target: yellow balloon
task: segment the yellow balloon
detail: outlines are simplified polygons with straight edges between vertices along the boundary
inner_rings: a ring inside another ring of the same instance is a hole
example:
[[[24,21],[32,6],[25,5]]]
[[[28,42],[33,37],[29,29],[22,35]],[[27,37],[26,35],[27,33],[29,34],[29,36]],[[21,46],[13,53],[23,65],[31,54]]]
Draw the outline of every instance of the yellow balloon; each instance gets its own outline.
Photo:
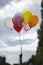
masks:
[[[26,12],[25,10],[22,14],[24,18],[24,24],[27,25],[31,19],[32,15],[32,13],[31,12],[26,10]]]
[[[35,27],[33,26],[37,25],[38,21],[38,17],[35,15],[33,15],[30,22],[29,23],[30,28]]]

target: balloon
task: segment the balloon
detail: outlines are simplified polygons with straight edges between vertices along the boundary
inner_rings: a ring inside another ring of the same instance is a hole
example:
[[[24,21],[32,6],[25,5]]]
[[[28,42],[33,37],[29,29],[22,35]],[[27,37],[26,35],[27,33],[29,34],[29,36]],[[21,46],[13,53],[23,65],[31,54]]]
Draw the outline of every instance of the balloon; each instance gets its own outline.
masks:
[[[14,24],[18,27],[22,26],[23,20],[23,15],[22,17],[21,13],[17,13],[12,19],[13,23]]]
[[[38,22],[38,17],[35,15],[33,15],[31,21],[29,23],[30,28],[34,27]]]
[[[22,14],[24,18],[24,24],[27,25],[31,19],[32,15],[33,14],[29,11],[24,11]]]
[[[27,25],[23,25],[25,31],[26,31],[30,30],[30,28],[28,24]]]
[[[4,21],[4,24],[7,28],[12,30],[13,28],[12,18],[11,17],[7,17]]]
[[[17,32],[20,32],[22,29],[22,25],[21,27],[17,27],[15,24],[13,27]]]

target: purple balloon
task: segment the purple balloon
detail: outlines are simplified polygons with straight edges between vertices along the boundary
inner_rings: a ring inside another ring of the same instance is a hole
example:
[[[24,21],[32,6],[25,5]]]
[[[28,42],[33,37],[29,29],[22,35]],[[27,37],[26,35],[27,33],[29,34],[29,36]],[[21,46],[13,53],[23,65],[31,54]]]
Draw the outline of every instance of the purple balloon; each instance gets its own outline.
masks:
[[[19,27],[22,26],[23,21],[23,17],[21,13],[17,13],[12,19],[13,23],[14,24]]]

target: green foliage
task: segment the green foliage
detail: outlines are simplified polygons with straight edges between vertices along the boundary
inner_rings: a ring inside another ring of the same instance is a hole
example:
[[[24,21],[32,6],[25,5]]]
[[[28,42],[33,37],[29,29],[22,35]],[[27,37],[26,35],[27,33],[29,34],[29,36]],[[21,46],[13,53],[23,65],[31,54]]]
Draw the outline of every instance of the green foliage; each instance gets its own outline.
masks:
[[[36,61],[37,65],[43,65],[43,22],[42,20],[40,27],[40,29],[38,31],[38,40],[39,38],[38,46],[36,54]],[[41,10],[42,19],[43,21],[43,10]],[[43,8],[43,0],[42,1],[41,5]]]
[[[42,8],[43,6],[43,0],[42,0],[41,5]]]

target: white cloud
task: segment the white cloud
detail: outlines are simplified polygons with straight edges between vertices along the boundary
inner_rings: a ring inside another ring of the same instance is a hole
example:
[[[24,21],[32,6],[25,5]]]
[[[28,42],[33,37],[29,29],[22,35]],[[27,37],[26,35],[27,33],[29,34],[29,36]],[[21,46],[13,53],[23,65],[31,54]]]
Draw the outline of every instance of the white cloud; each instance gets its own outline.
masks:
[[[23,49],[31,51],[36,51],[37,50],[38,42],[38,38],[36,41],[29,45],[23,45]]]
[[[1,10],[0,11],[0,19],[2,17],[3,18],[4,13],[3,9]]]
[[[37,39],[37,32],[35,31],[36,32],[31,33],[31,31],[29,32],[25,33],[27,32],[23,32],[23,34],[20,33],[20,36],[18,33],[18,36],[13,36],[13,35],[8,38],[8,39],[12,41],[19,40],[19,39],[22,40],[31,39],[35,40],[33,39]],[[34,35],[32,34],[34,33]]]
[[[38,39],[36,39],[36,41],[30,44],[24,45],[26,44],[21,44],[21,46],[23,50],[24,51],[28,50],[29,51],[36,51],[36,49],[38,45]],[[13,51],[20,51],[20,45],[12,46],[13,47],[9,46],[8,46],[4,43],[2,43],[2,44],[4,48],[1,48],[0,47],[1,50],[0,51],[10,51],[8,52]],[[4,46],[5,46],[6,47],[4,47]]]
[[[41,0],[40,1],[39,0],[38,1],[36,0],[35,2],[34,0],[21,0],[20,2],[16,3],[14,1],[11,1],[11,3],[7,5],[4,8],[0,10],[1,16],[0,17],[4,17],[5,18],[9,16],[11,17],[14,16],[16,12],[17,13],[17,12],[21,12],[24,10],[28,7],[28,8],[31,10],[31,8],[29,8],[30,7],[33,6],[34,7],[34,5],[36,5],[41,2]],[[35,4],[36,3],[36,4]]]
[[[7,47],[7,44],[0,40],[0,48],[2,48]]]

